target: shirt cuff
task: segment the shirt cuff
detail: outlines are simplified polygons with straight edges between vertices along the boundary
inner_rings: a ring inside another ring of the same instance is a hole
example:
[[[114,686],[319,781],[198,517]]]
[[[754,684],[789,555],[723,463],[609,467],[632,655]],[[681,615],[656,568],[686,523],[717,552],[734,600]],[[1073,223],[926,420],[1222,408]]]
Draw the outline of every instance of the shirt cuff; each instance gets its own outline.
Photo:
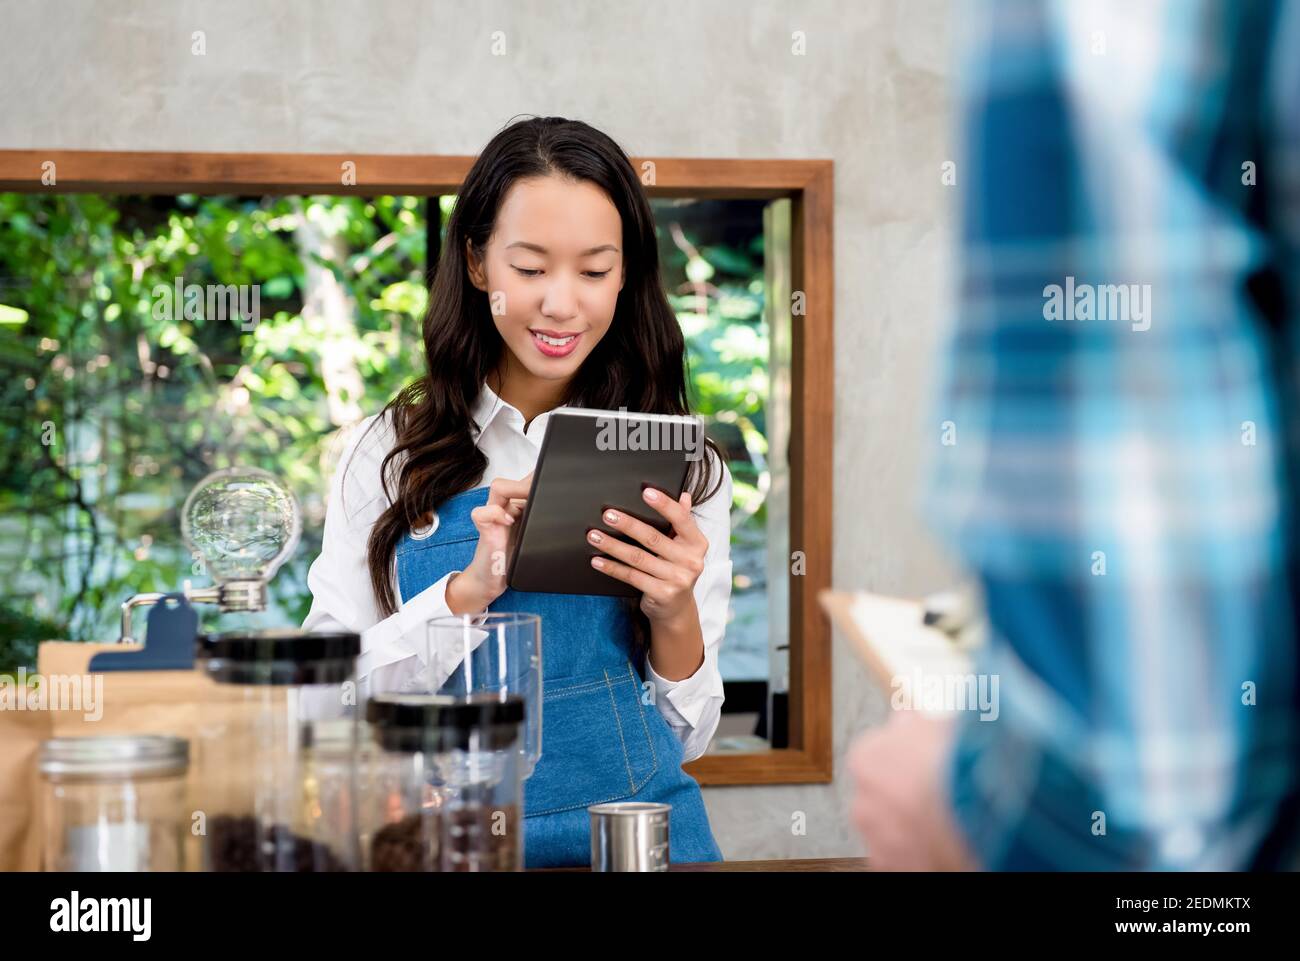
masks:
[[[446,602],[447,584],[452,576],[461,572],[453,570],[403,604],[395,615],[363,634],[363,651],[357,662],[357,677],[366,677],[379,668],[412,657],[418,657],[422,670],[428,660],[428,644],[425,626],[429,620],[442,616],[453,616]],[[473,616],[472,624],[481,624],[488,611],[484,609]]]
[[[722,678],[718,669],[716,648],[706,647],[704,662],[691,676],[680,680],[668,680],[659,675],[652,666],[650,655],[646,659],[646,670],[648,678],[654,686],[657,706],[666,714],[665,707],[683,723],[693,728],[697,726],[711,697],[723,697]]]

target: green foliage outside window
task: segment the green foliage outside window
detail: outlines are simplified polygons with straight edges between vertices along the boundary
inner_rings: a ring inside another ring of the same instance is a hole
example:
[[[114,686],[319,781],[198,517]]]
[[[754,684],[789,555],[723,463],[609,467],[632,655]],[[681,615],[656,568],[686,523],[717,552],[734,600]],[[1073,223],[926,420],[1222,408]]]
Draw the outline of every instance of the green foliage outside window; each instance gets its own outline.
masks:
[[[261,467],[285,479],[304,505],[304,540],[271,586],[280,621],[299,623],[310,605],[305,572],[318,552],[327,478],[335,463],[338,428],[376,411],[423,366],[419,327],[426,300],[426,200],[414,197],[166,197],[0,194],[0,438],[0,672],[33,663],[37,640],[56,637],[99,640],[117,637],[118,604],[133,593],[208,583],[180,540],[178,511],[191,487],[212,469],[239,464]],[[761,544],[767,353],[761,235],[741,246],[668,247],[665,281],[689,342],[694,402],[719,430],[732,430],[739,441],[730,445],[739,541]],[[257,286],[258,320],[210,314],[211,304],[176,300],[178,282],[183,296],[189,285]],[[444,226],[453,198],[443,198],[438,213]]]

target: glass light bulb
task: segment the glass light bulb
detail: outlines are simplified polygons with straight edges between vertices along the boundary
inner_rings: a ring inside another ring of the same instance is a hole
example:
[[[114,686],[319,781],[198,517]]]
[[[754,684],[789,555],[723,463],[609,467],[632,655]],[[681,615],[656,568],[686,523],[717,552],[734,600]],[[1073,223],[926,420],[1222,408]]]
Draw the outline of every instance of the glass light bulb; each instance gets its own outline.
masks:
[[[260,469],[236,467],[213,472],[198,483],[188,496],[181,514],[182,535],[191,548],[203,557],[208,572],[218,584],[234,581],[269,581],[296,546],[301,532],[301,514],[296,498],[274,475]]]

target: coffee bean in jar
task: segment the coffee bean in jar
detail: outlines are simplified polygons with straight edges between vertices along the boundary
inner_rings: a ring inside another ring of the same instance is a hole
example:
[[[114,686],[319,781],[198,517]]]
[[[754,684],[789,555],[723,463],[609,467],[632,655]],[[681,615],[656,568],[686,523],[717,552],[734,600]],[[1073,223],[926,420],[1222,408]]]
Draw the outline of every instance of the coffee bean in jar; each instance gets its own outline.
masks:
[[[328,846],[295,833],[282,824],[263,825],[255,817],[222,815],[212,818],[208,826],[206,870],[217,872],[340,872],[348,870],[347,866]]]
[[[204,870],[224,872],[335,872],[359,867],[354,768],[357,732],[355,707],[342,695],[354,684],[361,637],[355,633],[270,629],[200,635],[194,651],[196,671],[210,684],[213,703],[220,702],[220,717],[201,726],[198,749],[197,791],[208,811],[203,850]]]
[[[514,871],[519,869],[518,852],[520,847],[516,833],[520,828],[518,810],[516,806],[461,805],[453,806],[443,813],[442,843],[443,847],[442,866],[443,871]]]
[[[464,697],[411,694],[379,694],[370,699],[365,710],[375,749],[364,802],[369,828],[369,869],[375,871],[519,871],[523,860],[522,779],[524,701],[517,695],[484,692]]]
[[[370,845],[370,870],[376,872],[423,872],[440,870],[439,858],[441,821],[436,811],[422,814],[407,815],[398,821],[384,825],[375,832]]]

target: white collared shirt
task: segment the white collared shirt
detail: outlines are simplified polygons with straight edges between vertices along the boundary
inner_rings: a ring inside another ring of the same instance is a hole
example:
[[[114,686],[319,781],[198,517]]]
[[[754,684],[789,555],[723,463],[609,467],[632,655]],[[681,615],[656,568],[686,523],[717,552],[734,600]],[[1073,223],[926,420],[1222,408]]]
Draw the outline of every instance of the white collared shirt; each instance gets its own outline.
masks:
[[[380,482],[380,465],[394,441],[391,425],[387,419],[371,428],[378,415],[371,415],[355,427],[330,484],[321,554],[310,567],[307,580],[314,600],[302,628],[309,630],[347,630],[362,634],[362,653],[358,661],[358,679],[364,690],[415,690],[425,685],[425,623],[432,618],[451,615],[444,595],[451,572],[408,600],[393,615],[381,619],[371,585],[366,556],[370,529],[389,504]],[[694,587],[704,643],[704,662],[691,677],[673,682],[660,676],[646,658],[646,673],[655,690],[655,704],[683,745],[685,761],[702,756],[719,723],[724,690],[717,657],[725,631],[731,589],[730,528],[732,479],[724,464],[722,485],[715,495],[692,512],[709,545],[704,568]],[[476,442],[489,461],[479,487],[497,478],[520,479],[534,469],[550,412],[538,415],[525,431],[523,415],[484,385],[473,411],[473,419],[482,426]],[[395,491],[400,457],[389,464],[389,489]]]

